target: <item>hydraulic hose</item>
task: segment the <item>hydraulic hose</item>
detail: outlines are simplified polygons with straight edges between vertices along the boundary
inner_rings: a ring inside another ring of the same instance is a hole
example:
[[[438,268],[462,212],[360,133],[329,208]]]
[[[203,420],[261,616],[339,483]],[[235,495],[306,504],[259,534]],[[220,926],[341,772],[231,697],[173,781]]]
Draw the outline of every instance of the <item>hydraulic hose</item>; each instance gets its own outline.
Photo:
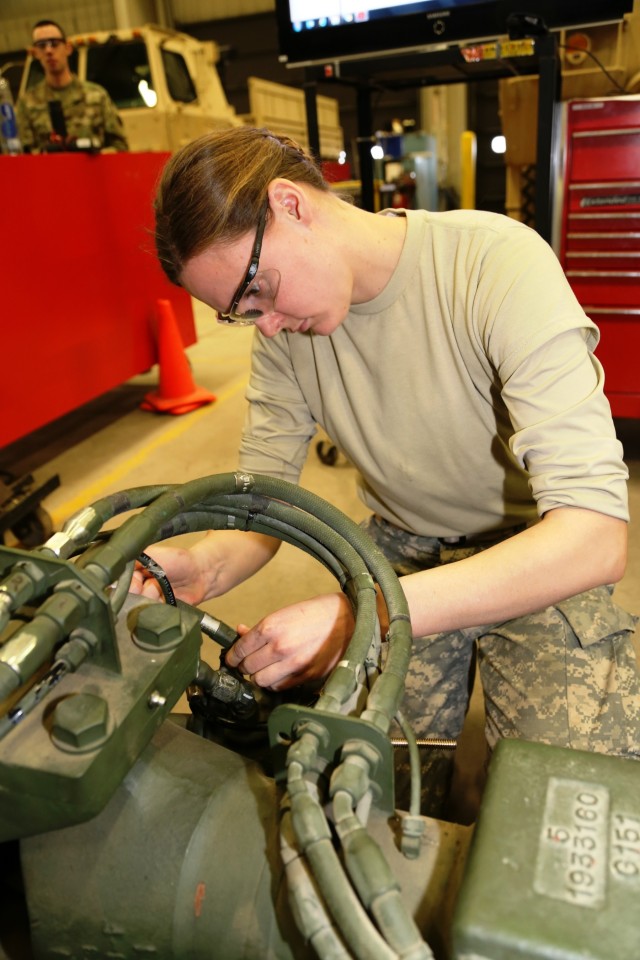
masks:
[[[74,554],[78,549],[90,543],[106,523],[118,515],[144,506],[172,487],[166,485],[153,485],[137,488],[133,488],[110,495],[101,499],[73,514],[64,524],[60,532],[53,535],[43,546],[38,548],[38,552],[66,559]]]
[[[280,827],[280,850],[286,873],[291,907],[299,930],[322,960],[350,960],[350,956],[324,904],[318,895],[319,891],[310,873],[308,865],[296,846],[290,811],[286,810],[282,815]]]
[[[302,775],[302,768],[297,764],[291,764],[288,769],[287,785],[293,826],[296,839],[309,864],[326,904],[353,956],[361,960],[397,960],[397,954],[391,949],[371,923],[361,903],[347,879],[331,840],[331,835],[321,807],[317,800],[311,796]]]
[[[410,775],[410,805],[409,812],[411,816],[420,816],[421,794],[420,767],[420,759],[418,746],[414,732],[403,713],[398,711],[396,719],[406,740],[409,755]]]
[[[245,531],[249,530],[269,535],[303,550],[329,570],[336,578],[342,586],[345,578],[345,572],[332,553],[316,540],[287,523],[271,517],[266,518],[261,515],[252,514],[250,510],[229,504],[214,504],[210,506],[199,505],[200,509],[178,514],[158,531],[155,542],[189,533],[214,529],[230,529],[229,518],[233,517],[233,529]]]
[[[370,696],[366,718],[387,732],[400,701],[411,647],[411,636],[406,601],[395,576],[379,551],[360,528],[335,508],[308,491],[277,479],[241,474],[222,474],[200,479],[179,487],[137,488],[98,502],[90,508],[102,517],[110,517],[131,505],[138,506],[162,490],[142,512],[126,521],[111,538],[108,545],[95,552],[87,568],[106,585],[121,576],[127,562],[135,559],[157,536],[157,531],[178,515],[192,510],[199,504],[212,504],[215,499],[252,493],[256,512],[260,512],[259,497],[271,498],[266,509],[277,514],[276,500],[287,503],[322,520],[341,536],[347,539],[364,559],[371,573],[378,582],[389,611],[389,650],[384,669]],[[233,529],[237,529],[235,518],[228,517]]]
[[[224,529],[236,528],[237,517],[229,513],[211,516],[208,510],[195,517],[202,504],[212,508],[215,497],[227,496],[240,486],[243,495],[249,487],[253,495],[247,515],[242,520],[242,529],[268,529],[248,517],[261,509],[267,525],[273,515],[280,527],[288,521],[292,529],[301,530],[304,535],[322,544],[324,549],[336,555],[354,576],[367,573],[366,558],[360,556],[365,549],[373,566],[380,566],[381,556],[357,525],[319,498],[291,484],[270,478],[225,474],[198,480],[179,488],[169,488],[139,514],[129,519],[115,532],[106,546],[94,552],[85,569],[107,583],[122,572],[123,563],[135,559],[169,522],[193,509],[195,514],[188,528],[214,529],[224,522]],[[345,657],[326,685],[325,709],[338,710],[354,689],[357,667],[370,647],[370,628],[375,619],[375,593],[371,583],[371,589],[361,593],[353,638]],[[397,622],[394,607],[402,594],[398,585],[396,597],[392,592],[389,614],[391,622],[389,655],[386,667],[393,676],[391,683],[387,682],[371,703],[371,720],[387,732],[396,707],[396,700],[402,693],[402,682],[398,686],[396,643]],[[288,498],[297,509],[293,513],[283,505]],[[327,518],[344,529],[339,532],[327,523]],[[354,649],[357,653],[356,669],[350,658]],[[373,694],[384,677],[384,671],[373,687]],[[387,578],[387,584],[380,589],[388,592],[391,581]],[[356,540],[359,550],[351,546],[351,539]],[[309,515],[305,513],[311,506],[314,512]]]
[[[354,812],[351,794],[338,789],[333,796],[334,819],[337,833],[342,845],[346,867],[362,902],[375,918],[383,936],[401,960],[433,960],[433,955],[421,936],[401,897],[398,883],[393,876],[384,856]]]

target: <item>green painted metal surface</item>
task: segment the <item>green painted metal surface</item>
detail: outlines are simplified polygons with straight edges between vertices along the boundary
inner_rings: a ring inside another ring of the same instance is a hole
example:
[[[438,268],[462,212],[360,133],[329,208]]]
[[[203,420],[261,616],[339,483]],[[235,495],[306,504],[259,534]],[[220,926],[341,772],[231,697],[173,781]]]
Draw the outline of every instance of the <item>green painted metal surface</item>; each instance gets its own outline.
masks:
[[[455,960],[639,960],[640,952],[640,767],[635,761],[517,741],[502,741],[496,750],[456,912],[453,935]]]

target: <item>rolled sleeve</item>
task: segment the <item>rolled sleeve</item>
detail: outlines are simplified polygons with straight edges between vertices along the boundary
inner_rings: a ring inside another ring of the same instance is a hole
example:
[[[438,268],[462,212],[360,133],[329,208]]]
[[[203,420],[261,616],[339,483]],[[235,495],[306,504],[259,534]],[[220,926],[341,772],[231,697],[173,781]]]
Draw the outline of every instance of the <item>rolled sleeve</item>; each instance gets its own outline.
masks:
[[[628,471],[624,463],[622,446],[616,436],[609,404],[604,393],[604,372],[601,364],[588,348],[585,331],[574,329],[557,336],[523,360],[503,386],[503,397],[507,405],[514,429],[510,444],[513,454],[528,473],[530,487],[540,515],[557,507],[572,506],[590,509],[627,521],[629,517],[627,489]]]

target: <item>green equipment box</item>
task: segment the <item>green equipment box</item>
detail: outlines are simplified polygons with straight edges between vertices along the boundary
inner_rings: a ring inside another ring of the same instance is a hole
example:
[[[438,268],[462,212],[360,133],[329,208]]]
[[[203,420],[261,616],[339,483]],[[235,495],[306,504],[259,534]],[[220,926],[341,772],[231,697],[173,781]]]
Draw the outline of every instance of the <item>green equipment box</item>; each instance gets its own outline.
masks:
[[[453,956],[457,960],[640,960],[640,764],[635,761],[507,739],[498,744],[491,765],[489,780],[472,842],[468,863],[456,908],[452,932]]]

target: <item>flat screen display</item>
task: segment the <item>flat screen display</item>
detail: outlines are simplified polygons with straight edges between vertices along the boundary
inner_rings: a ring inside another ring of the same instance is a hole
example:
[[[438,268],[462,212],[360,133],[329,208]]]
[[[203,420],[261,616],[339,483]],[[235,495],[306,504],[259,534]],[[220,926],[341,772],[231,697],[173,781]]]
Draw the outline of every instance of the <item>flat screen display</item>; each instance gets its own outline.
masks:
[[[369,0],[275,0],[281,58],[291,66],[345,59],[376,53],[426,48],[431,46],[492,39],[507,35],[507,18],[514,13],[538,14],[550,29],[583,26],[620,20],[633,8],[633,0],[546,0],[530,3],[515,0]]]

